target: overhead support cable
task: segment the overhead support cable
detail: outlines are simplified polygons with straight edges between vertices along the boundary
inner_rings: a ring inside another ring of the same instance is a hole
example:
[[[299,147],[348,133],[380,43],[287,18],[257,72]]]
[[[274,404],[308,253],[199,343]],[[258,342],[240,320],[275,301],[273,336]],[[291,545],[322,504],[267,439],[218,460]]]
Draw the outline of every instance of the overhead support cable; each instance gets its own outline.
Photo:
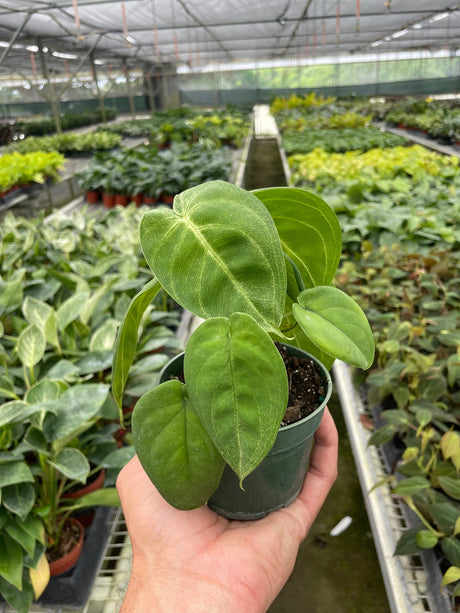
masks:
[[[296,24],[283,51],[282,51],[280,55],[285,55],[295,38],[298,30],[303,20],[307,18],[308,11],[311,5],[313,0],[308,0],[306,5],[301,15],[297,20]]]
[[[230,52],[213,33],[208,26],[200,22],[198,18],[191,12],[186,3],[182,0],[177,0],[187,14],[201,27],[202,27],[205,32],[215,41],[222,50],[229,60],[232,59],[231,53]]]
[[[5,49],[0,57],[0,67],[4,60],[12,49],[14,44],[23,31],[25,27],[30,19],[33,13],[27,13],[21,25],[17,29],[9,42],[9,45]]]

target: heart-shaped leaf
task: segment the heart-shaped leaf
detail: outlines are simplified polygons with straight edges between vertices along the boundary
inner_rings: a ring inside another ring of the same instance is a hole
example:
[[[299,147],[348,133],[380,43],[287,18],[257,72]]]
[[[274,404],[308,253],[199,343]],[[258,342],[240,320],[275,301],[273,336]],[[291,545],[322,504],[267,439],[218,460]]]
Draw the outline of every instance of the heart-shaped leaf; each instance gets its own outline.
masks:
[[[25,367],[31,368],[37,364],[42,358],[45,352],[46,346],[46,340],[43,331],[33,324],[26,327],[21,333],[18,339],[17,350],[19,358]]]
[[[229,318],[212,318],[201,324],[190,337],[185,353],[184,366],[185,379],[190,399],[220,454],[239,477],[241,481],[258,466],[272,447],[287,405],[289,391],[285,365],[276,347],[267,334],[250,315],[235,313]]]
[[[341,229],[336,214],[326,202],[317,196],[302,189],[286,187],[275,187],[252,191],[261,200],[271,214],[279,234],[283,250],[293,261],[300,273],[306,288],[320,285],[327,285],[332,282],[341,256]]]
[[[205,503],[218,486],[225,464],[208,435],[191,404],[184,384],[177,380],[172,380],[155,387],[140,398],[135,407],[132,416],[133,443],[142,466],[163,497],[172,505],[183,510],[199,507]]]
[[[293,313],[301,328],[314,344],[330,355],[360,368],[367,368],[373,363],[375,345],[371,329],[364,313],[354,300],[342,291],[330,286],[320,286],[305,290],[298,296],[298,303],[293,303]]]
[[[223,181],[213,181],[188,189],[175,197],[173,209],[158,208],[146,213],[141,222],[141,245],[148,263],[152,270],[168,293],[186,309],[205,319],[218,316],[228,316],[233,312],[244,312],[253,316],[260,325],[270,332],[277,332],[282,315],[286,290],[286,272],[284,258],[277,231],[269,212],[253,194]]]

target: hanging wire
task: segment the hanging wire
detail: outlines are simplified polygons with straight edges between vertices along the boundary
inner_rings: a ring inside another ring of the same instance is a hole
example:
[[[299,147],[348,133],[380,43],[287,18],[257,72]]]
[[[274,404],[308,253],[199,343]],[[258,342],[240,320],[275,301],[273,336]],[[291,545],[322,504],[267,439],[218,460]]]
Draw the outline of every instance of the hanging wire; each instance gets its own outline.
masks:
[[[356,0],[356,31],[359,32],[360,30],[360,0]]]

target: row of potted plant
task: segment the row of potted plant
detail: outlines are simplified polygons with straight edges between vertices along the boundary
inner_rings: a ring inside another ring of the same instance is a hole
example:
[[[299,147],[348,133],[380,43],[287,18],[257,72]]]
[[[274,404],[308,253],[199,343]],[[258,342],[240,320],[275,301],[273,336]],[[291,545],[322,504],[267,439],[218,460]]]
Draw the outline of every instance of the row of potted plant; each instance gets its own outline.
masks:
[[[128,136],[137,136],[144,135],[150,138],[151,143],[160,146],[168,146],[173,142],[182,142],[206,144],[221,147],[225,145],[237,148],[241,147],[243,141],[246,136],[249,126],[248,113],[230,107],[220,110],[205,111],[184,107],[170,111],[156,112],[149,118],[119,122],[110,126],[109,130]]]
[[[112,149],[118,146],[121,141],[121,136],[104,130],[97,130],[85,133],[69,132],[48,136],[36,137],[32,136],[14,143],[11,148],[21,153],[26,153],[36,151],[57,151],[68,155],[74,153],[79,153],[86,152],[90,153],[95,151]]]
[[[134,453],[131,446],[120,446],[118,411],[110,392],[110,368],[117,328],[133,295],[149,277],[137,236],[139,213],[135,206],[106,212],[102,217],[75,211],[71,218],[58,214],[47,220],[17,218],[10,214],[5,217],[0,230],[1,253],[0,314],[0,422],[2,434],[0,438],[0,596],[19,613],[27,613],[33,601],[39,598],[47,586],[54,560],[60,557],[61,549],[72,549],[83,537],[82,527],[69,519],[77,509],[98,505],[119,505],[114,485],[118,471]],[[130,373],[126,400],[127,420],[133,403],[152,382],[167,359],[164,350],[175,353],[179,348],[171,326],[177,326],[178,318],[174,312],[162,312],[162,302],[158,301],[144,313],[136,368]],[[79,498],[73,496],[74,487],[87,485],[100,470],[105,469],[105,487]]]
[[[312,128],[307,131],[291,130],[285,130],[282,134],[282,146],[287,155],[311,152],[315,149],[321,149],[328,152],[342,153],[353,150],[365,151],[375,148],[385,148],[408,145],[409,141],[403,137],[384,131],[373,126],[351,128],[319,129]]]
[[[26,136],[40,136],[53,133],[56,131],[54,120],[47,115],[42,117],[37,117],[18,119],[14,121],[14,128],[16,132],[21,132]],[[61,127],[64,131],[102,122],[102,113],[100,108],[81,112],[68,112],[60,114]],[[117,114],[116,109],[109,107],[105,107],[105,115],[107,120],[114,120]]]
[[[395,553],[405,555],[433,549],[436,554],[444,577],[442,585],[447,586],[455,609],[460,591],[460,438],[458,427],[460,393],[459,382],[458,327],[460,306],[458,295],[460,176],[458,158],[439,155],[417,146],[404,148],[374,149],[367,152],[351,151],[341,154],[316,149],[308,154],[290,156],[291,183],[320,193],[336,211],[343,229],[344,259],[335,281],[359,302],[370,321],[376,342],[376,360],[370,371],[355,376],[357,384],[362,385],[376,420],[376,431],[371,438],[371,444],[391,446],[393,472],[387,477],[394,495],[403,500],[418,520],[399,542]]]
[[[32,182],[37,183],[43,183],[47,180],[53,180],[57,178],[59,171],[63,168],[64,158],[59,152],[48,152],[38,151],[36,152],[22,154],[17,152],[7,153],[3,154],[0,158],[0,197],[4,196],[13,189],[21,186],[28,185]]]
[[[107,206],[122,205],[132,200],[140,204],[154,204],[158,201],[170,203],[173,196],[188,187],[214,179],[229,179],[232,163],[231,152],[226,148],[212,149],[203,145],[193,145],[175,143],[168,149],[159,149],[154,146],[143,146],[130,150],[124,148],[109,154],[98,153],[93,156],[86,169],[78,173],[79,186],[86,192],[95,192],[95,194],[87,194],[87,198],[93,198],[96,203],[99,199],[99,194],[105,195],[103,203]]]

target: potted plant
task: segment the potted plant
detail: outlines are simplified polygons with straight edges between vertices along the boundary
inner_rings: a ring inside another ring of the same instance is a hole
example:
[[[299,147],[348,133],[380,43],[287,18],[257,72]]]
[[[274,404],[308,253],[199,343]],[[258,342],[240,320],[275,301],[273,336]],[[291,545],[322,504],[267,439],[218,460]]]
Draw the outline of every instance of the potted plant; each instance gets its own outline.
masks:
[[[218,489],[226,463],[234,474],[234,481],[245,489],[246,478],[260,465],[275,443],[288,400],[288,379],[285,364],[273,340],[307,350],[329,368],[336,357],[362,368],[370,367],[374,354],[373,337],[364,313],[351,298],[331,285],[341,256],[340,226],[332,209],[318,197],[296,188],[269,188],[251,193],[222,181],[212,181],[186,190],[175,198],[173,210],[165,208],[151,210],[144,215],[140,228],[140,238],[145,257],[155,276],[134,298],[119,329],[115,350],[112,377],[113,395],[120,407],[125,382],[134,357],[138,325],[142,319],[142,313],[162,287],[183,307],[205,320],[190,337],[184,356],[184,383],[177,379],[165,382],[144,394],[137,403],[132,416],[133,442],[142,465],[163,496],[177,508],[188,509],[205,504]],[[258,509],[250,517],[259,516],[272,509]],[[323,368],[314,366],[324,383]],[[313,420],[320,422],[314,410]]]

